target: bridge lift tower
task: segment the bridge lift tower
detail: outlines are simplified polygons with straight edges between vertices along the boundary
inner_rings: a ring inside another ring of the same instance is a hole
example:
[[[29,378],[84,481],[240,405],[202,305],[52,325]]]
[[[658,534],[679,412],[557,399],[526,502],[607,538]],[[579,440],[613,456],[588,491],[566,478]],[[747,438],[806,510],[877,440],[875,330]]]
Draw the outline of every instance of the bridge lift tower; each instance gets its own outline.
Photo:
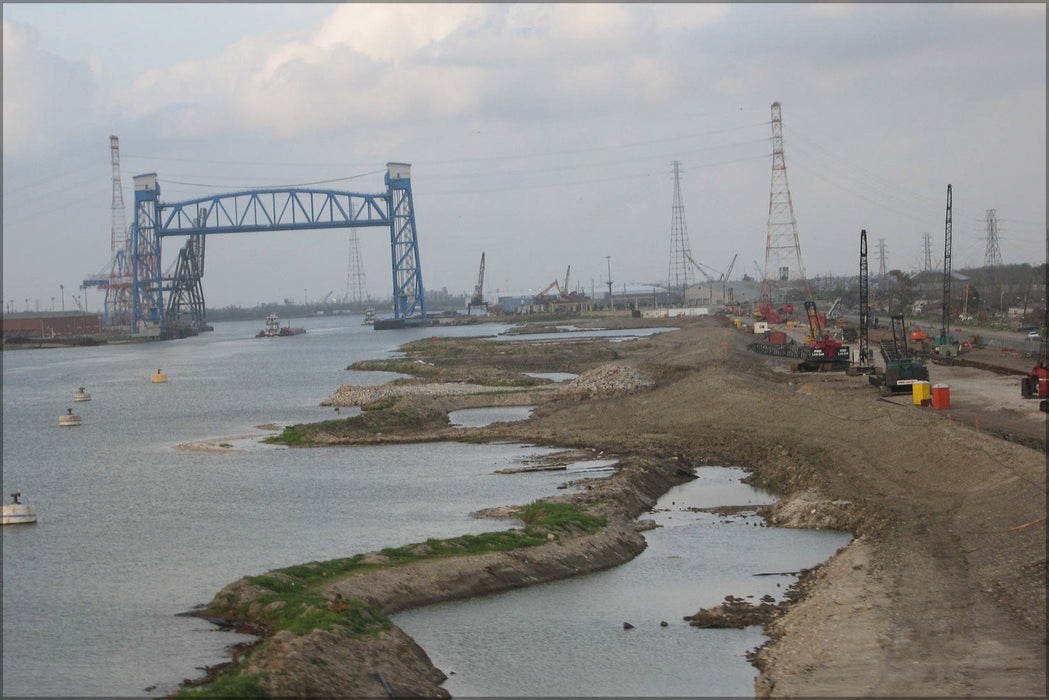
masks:
[[[134,177],[135,213],[130,233],[129,249],[132,296],[132,332],[137,335],[175,337],[187,315],[195,326],[203,323],[204,304],[201,283],[204,266],[204,236],[218,234],[372,227],[387,227],[390,231],[394,310],[394,319],[407,325],[421,324],[427,319],[410,179],[410,163],[387,163],[386,193],[365,194],[326,190],[280,188],[237,192],[175,203],[160,202],[160,189],[155,172]],[[189,240],[179,254],[173,276],[161,274],[161,240],[171,236],[189,236]],[[169,296],[167,308],[164,303],[165,291]]]

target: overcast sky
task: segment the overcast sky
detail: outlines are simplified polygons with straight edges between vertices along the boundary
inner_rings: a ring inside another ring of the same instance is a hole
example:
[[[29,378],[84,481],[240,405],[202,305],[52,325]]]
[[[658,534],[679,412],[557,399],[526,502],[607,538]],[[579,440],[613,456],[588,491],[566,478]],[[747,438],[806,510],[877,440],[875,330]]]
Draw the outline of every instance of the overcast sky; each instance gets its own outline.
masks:
[[[935,261],[942,262],[947,183],[953,190],[953,267],[984,264],[987,209],[997,209],[1001,255],[1005,263],[1044,261],[1046,230],[1046,4],[715,5],[711,4],[377,4],[3,4],[3,298],[17,310],[61,304],[60,284],[69,309],[83,277],[106,269],[110,256],[112,185],[108,136],[120,136],[123,197],[131,220],[133,175],[156,171],[167,203],[248,188],[341,179],[330,188],[380,194],[387,161],[410,162],[424,287],[472,291],[482,251],[487,254],[486,290],[540,290],[572,268],[571,288],[605,285],[609,263],[615,284],[665,282],[668,272],[673,191],[672,161],[681,161],[681,187],[692,257],[723,272],[738,253],[733,279],[764,264],[772,166],[770,104],[782,104],[785,161],[807,275],[857,274],[859,230],[867,229],[873,251],[884,238],[889,268],[919,269],[925,233],[931,234]],[[343,295],[348,285],[349,231],[208,236],[204,292],[210,307]],[[391,293],[388,231],[359,229],[368,292],[379,298]],[[166,240],[163,266],[171,264],[182,240]],[[86,301],[97,310],[102,295],[90,289]]]

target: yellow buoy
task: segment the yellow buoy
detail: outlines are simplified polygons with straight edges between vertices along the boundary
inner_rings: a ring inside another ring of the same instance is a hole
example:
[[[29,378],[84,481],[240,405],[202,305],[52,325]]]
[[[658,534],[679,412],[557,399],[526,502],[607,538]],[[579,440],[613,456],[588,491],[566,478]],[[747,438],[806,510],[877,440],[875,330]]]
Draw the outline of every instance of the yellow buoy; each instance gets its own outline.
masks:
[[[151,381],[154,383],[165,383],[168,381],[166,373],[161,372],[159,368],[156,373],[151,376]]]

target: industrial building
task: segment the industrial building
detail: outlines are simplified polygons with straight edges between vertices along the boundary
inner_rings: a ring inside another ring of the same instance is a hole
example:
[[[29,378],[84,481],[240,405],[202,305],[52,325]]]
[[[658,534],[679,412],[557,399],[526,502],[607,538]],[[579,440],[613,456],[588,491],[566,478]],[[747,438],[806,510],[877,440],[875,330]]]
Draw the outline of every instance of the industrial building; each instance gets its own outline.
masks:
[[[102,320],[100,314],[77,312],[60,312],[41,312],[5,313],[2,317],[2,334],[5,342],[15,341],[19,339],[53,339],[97,335],[102,332]]]

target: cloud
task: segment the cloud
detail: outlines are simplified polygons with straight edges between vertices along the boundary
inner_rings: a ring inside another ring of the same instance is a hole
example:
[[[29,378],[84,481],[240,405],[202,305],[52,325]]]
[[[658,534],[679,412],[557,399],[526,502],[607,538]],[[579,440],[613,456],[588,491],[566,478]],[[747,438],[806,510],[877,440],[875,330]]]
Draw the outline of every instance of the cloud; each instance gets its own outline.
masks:
[[[481,6],[456,4],[351,4],[339,6],[325,22],[311,43],[322,51],[341,46],[346,46],[376,61],[396,61],[445,40],[464,25],[481,16],[485,10]]]
[[[85,126],[97,122],[97,76],[90,62],[68,61],[42,50],[38,33],[32,28],[19,25],[3,18],[3,149],[5,157],[30,155],[58,147],[79,137]]]
[[[634,102],[654,108],[670,103],[691,78],[670,59],[668,52],[695,51],[690,34],[723,22],[730,8],[724,6],[583,4],[559,5],[536,4],[492,5],[388,4],[337,6],[309,38],[274,43],[271,38],[245,38],[213,57],[184,63],[142,75],[123,98],[128,110],[141,119],[157,120],[159,133],[198,139],[233,129],[282,138],[369,129],[391,133],[419,123],[443,124],[488,116],[517,123],[554,118],[583,109],[592,116],[608,108]]]

